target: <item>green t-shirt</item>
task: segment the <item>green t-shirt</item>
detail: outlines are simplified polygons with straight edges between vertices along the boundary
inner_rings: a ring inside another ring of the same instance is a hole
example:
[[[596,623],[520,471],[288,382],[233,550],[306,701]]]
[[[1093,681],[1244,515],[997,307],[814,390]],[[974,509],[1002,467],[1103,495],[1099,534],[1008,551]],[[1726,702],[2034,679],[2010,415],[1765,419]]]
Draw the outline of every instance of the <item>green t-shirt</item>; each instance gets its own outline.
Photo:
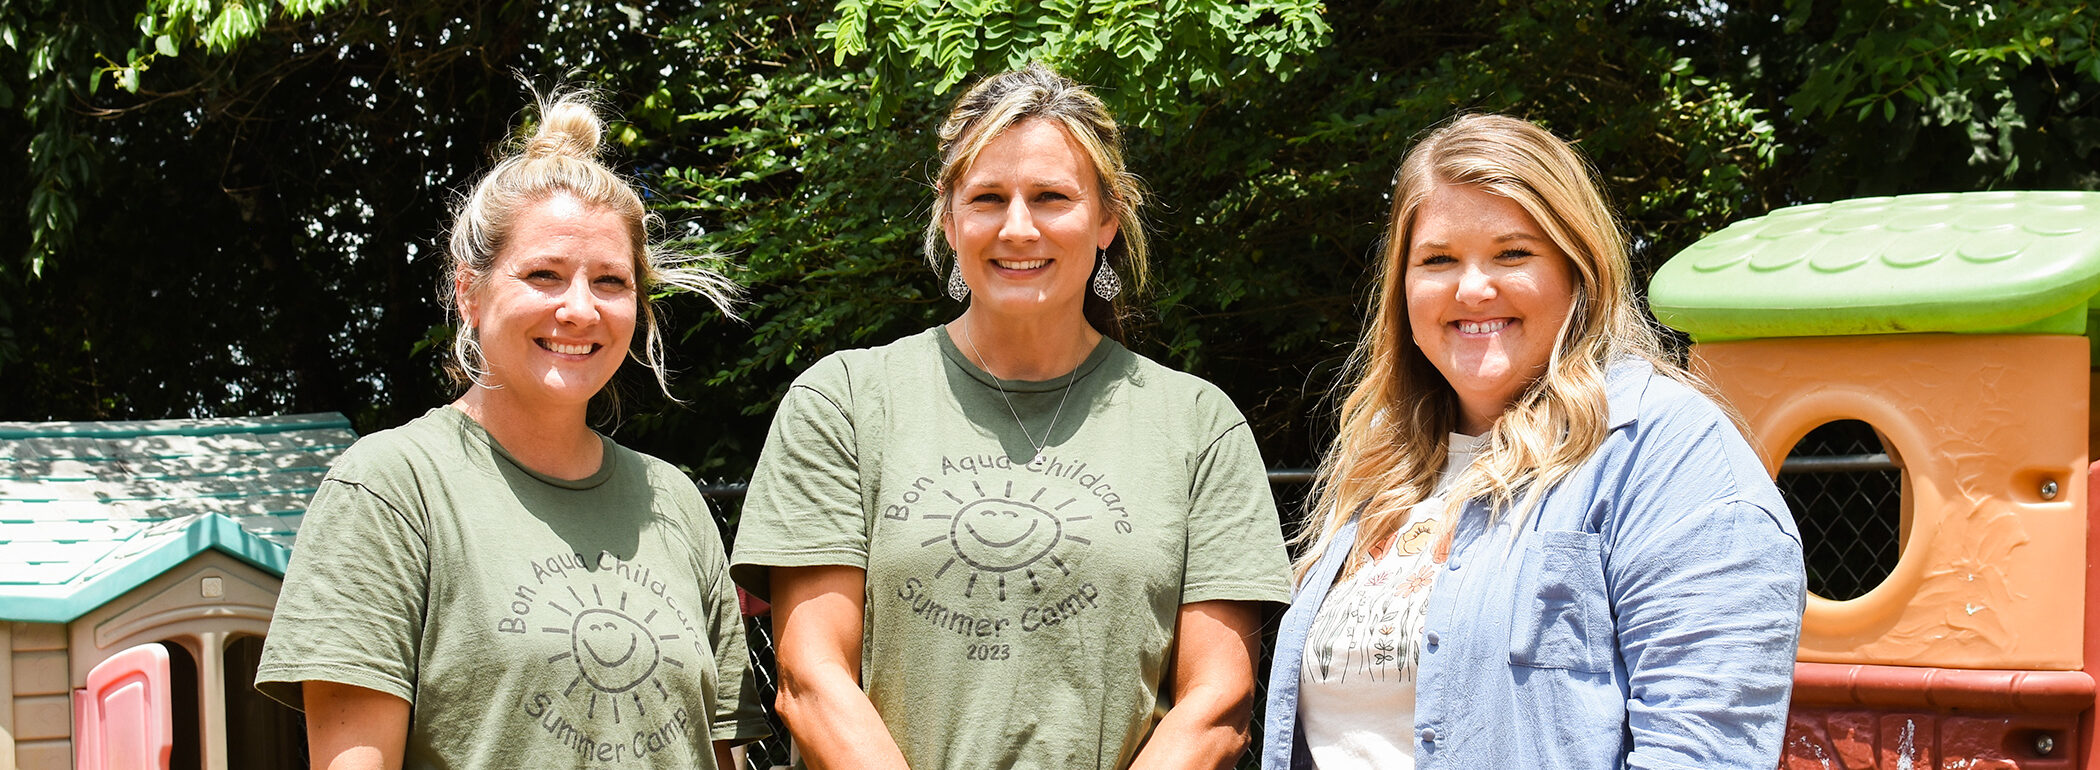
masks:
[[[296,708],[301,705],[299,682],[322,679],[397,695],[413,704],[405,766],[412,768],[501,767],[617,767],[714,768],[711,740],[752,738],[766,734],[748,661],[744,629],[717,528],[692,482],[669,465],[606,440],[601,470],[583,480],[559,480],[517,464],[478,424],[454,408],[440,407],[400,428],[367,436],[340,457],[315,495],[296,543],[258,673],[258,689]]]
[[[1131,761],[1170,702],[1163,678],[1181,605],[1208,600],[1288,601],[1288,568],[1276,511],[1255,441],[1243,418],[1221,391],[1196,377],[1169,370],[1105,339],[1068,379],[1001,383],[1037,441],[1056,424],[1039,459],[991,377],[967,361],[941,328],[882,347],[828,356],[802,375],[785,396],[750,487],[737,537],[732,573],[748,590],[766,592],[766,566],[848,565],[867,570],[862,684],[913,768],[1120,767]]]

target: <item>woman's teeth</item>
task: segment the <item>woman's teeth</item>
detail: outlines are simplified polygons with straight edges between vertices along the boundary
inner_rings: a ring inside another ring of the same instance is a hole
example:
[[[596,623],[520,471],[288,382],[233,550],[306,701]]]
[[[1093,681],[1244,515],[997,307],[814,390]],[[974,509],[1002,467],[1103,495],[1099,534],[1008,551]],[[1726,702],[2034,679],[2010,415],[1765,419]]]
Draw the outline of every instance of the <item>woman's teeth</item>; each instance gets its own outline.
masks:
[[[1456,324],[1462,333],[1472,334],[1491,333],[1506,327],[1509,323],[1509,319],[1498,319],[1487,321],[1460,321]]]
[[[993,260],[994,264],[1004,269],[1017,270],[1025,270],[1036,269],[1045,266],[1049,260],[1045,259],[1018,261],[1000,260]]]
[[[588,343],[572,345],[547,341],[545,347],[554,352],[570,355],[585,355],[590,353],[594,346]]]

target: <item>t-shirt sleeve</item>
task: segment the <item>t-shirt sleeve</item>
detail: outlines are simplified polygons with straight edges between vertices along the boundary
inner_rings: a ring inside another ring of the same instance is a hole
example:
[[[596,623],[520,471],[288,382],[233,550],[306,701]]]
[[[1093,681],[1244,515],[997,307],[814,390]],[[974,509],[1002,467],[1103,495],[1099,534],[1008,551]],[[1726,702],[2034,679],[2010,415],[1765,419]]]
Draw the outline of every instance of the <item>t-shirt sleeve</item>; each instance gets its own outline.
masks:
[[[318,680],[359,686],[414,701],[427,594],[427,549],[419,517],[391,503],[363,485],[331,477],[323,481],[309,506],[280,592],[257,674],[256,688],[272,698],[303,711],[302,682]]]
[[[734,585],[727,575],[727,564],[718,551],[710,556],[716,560],[711,569],[713,577],[709,591],[710,606],[708,631],[717,669],[717,687],[710,732],[713,740],[729,740],[742,744],[771,734],[761,707],[761,696],[748,648],[747,630]]]
[[[1183,603],[1213,600],[1239,600],[1286,603],[1290,598],[1289,563],[1282,541],[1279,518],[1266,477],[1266,470],[1250,428],[1242,419],[1223,432],[1199,455],[1193,472],[1183,593]]]
[[[767,567],[836,565],[866,568],[868,558],[867,525],[862,506],[860,461],[848,402],[844,401],[846,370],[837,358],[829,358],[814,366],[791,386],[773,420],[765,446],[751,480],[738,529],[731,576],[753,594],[770,600]]]

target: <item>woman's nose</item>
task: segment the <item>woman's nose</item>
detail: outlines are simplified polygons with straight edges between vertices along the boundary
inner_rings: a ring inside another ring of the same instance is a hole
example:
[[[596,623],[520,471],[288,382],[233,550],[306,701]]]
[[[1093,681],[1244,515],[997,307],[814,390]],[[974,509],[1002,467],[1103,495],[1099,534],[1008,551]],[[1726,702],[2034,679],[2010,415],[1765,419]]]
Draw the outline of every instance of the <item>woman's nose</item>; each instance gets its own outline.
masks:
[[[1034,241],[1039,234],[1033,223],[1032,214],[1026,200],[1017,195],[1008,204],[1000,232],[1000,237],[1005,240],[1024,241]]]
[[[1495,278],[1489,271],[1469,265],[1460,272],[1457,294],[1457,299],[1463,304],[1479,304],[1493,300],[1497,293]]]
[[[571,282],[561,296],[561,302],[557,310],[557,321],[566,324],[582,326],[592,324],[598,320],[598,313],[589,281],[580,275]]]

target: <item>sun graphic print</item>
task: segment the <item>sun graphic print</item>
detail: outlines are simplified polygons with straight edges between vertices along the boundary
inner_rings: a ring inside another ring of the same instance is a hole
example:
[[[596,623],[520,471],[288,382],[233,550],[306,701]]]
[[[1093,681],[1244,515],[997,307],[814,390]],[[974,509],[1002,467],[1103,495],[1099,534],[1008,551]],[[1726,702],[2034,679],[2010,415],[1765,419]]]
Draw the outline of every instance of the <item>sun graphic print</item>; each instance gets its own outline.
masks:
[[[967,486],[973,497],[958,496],[954,490],[942,490],[942,494],[958,506],[953,514],[927,513],[922,519],[948,522],[946,532],[923,540],[922,548],[945,547],[951,553],[932,576],[936,582],[959,567],[967,574],[962,596],[977,597],[979,591],[994,591],[999,602],[1008,599],[1010,577],[1016,590],[1024,579],[1032,594],[1043,591],[1043,581],[1052,571],[1063,577],[1071,574],[1072,568],[1057,551],[1064,544],[1092,545],[1092,540],[1066,530],[1068,526],[1093,519],[1091,515],[1066,512],[1082,499],[1072,495],[1052,495],[1048,486],[1022,487],[1017,494],[1015,481],[1007,480],[995,495],[987,491],[981,481],[973,480]]]
[[[660,666],[685,667],[685,662],[666,653],[665,643],[683,638],[677,633],[655,633],[650,628],[662,611],[653,607],[638,619],[628,613],[629,593],[620,589],[616,602],[609,607],[599,586],[591,586],[591,599],[587,599],[572,586],[567,587],[577,606],[576,610],[551,600],[545,605],[572,618],[569,626],[542,626],[541,632],[569,636],[571,650],[548,657],[548,664],[574,663],[576,673],[561,694],[585,703],[585,718],[596,718],[601,708],[608,709],[614,724],[623,722],[622,700],[630,701],[631,714],[645,717],[648,707],[644,694],[651,691],[660,702],[670,701],[671,693],[657,673]]]
[[[513,636],[536,666],[527,675],[533,684],[518,705],[521,712],[547,738],[587,761],[616,763],[654,757],[653,761],[685,762],[675,757],[705,746],[707,709],[694,707],[709,702],[707,679],[713,668],[712,643],[696,624],[707,599],[693,590],[707,581],[685,570],[664,570],[602,552],[594,559],[574,552],[532,560],[531,575],[508,594],[510,616],[498,622],[498,633]]]
[[[948,651],[966,660],[1007,661],[1024,652],[1011,642],[1039,632],[1087,627],[1103,602],[1103,593],[1116,587],[1087,559],[1096,547],[1126,548],[1137,528],[1126,505],[1105,473],[1088,470],[1088,464],[1046,456],[1024,466],[1001,456],[943,457],[936,471],[891,482],[872,541],[871,563],[884,586],[874,593],[878,614],[905,620],[958,646]]]

